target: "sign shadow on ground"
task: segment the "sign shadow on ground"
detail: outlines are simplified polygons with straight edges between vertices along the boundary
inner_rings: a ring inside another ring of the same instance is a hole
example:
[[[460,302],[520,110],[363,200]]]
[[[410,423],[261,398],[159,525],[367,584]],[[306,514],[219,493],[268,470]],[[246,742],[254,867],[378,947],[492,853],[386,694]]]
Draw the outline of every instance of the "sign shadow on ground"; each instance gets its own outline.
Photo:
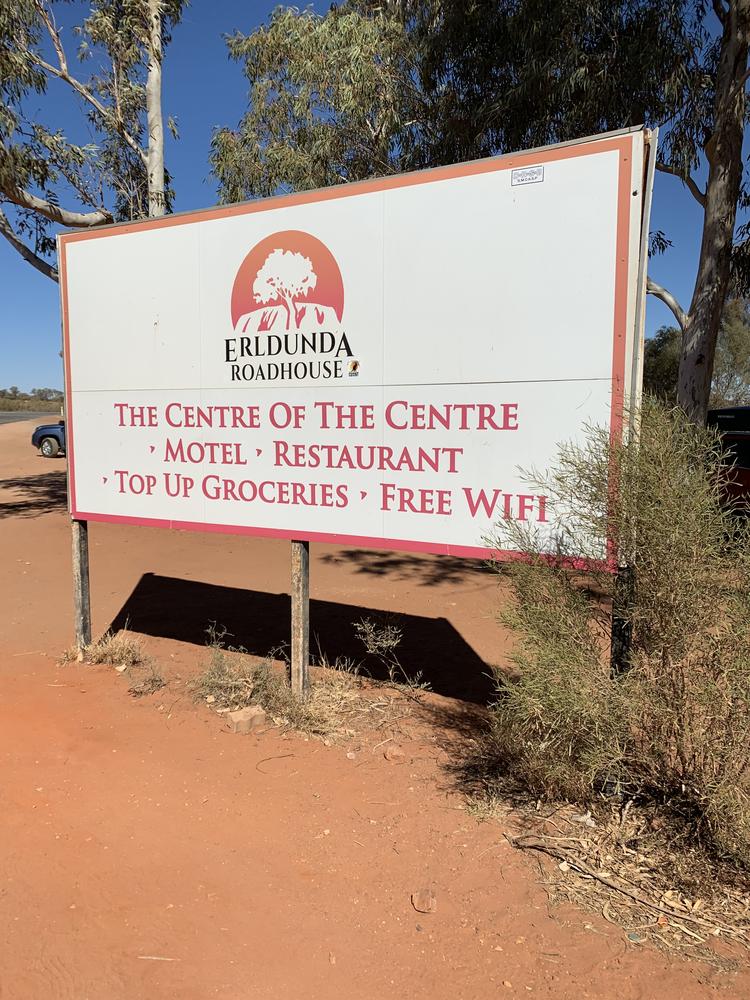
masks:
[[[114,631],[126,628],[142,634],[201,645],[207,643],[207,630],[212,623],[227,630],[226,644],[243,648],[252,655],[263,656],[288,644],[290,613],[290,596],[217,585],[147,573],[143,575],[109,627]],[[354,623],[364,618],[380,623],[396,624],[402,631],[403,638],[397,654],[406,674],[412,677],[420,673],[434,693],[484,704],[494,689],[491,667],[481,658],[446,619],[406,614],[396,615],[372,608],[329,601],[310,600],[311,651],[313,662],[324,655],[330,663],[344,656],[363,664],[364,672],[376,679],[387,679],[387,669],[373,657],[367,655],[355,632]]]

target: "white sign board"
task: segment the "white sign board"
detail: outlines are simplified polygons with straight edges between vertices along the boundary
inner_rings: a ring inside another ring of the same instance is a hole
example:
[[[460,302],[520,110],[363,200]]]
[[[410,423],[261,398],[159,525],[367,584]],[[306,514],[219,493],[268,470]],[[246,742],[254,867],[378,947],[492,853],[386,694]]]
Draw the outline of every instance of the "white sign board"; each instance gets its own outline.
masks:
[[[59,243],[66,373],[70,505],[73,518],[261,535],[473,556],[488,555],[487,539],[502,516],[552,525],[545,498],[529,491],[517,468],[550,465],[560,441],[579,437],[584,423],[608,423],[617,434],[636,349],[635,312],[643,185],[644,133],[635,131],[537,151],[256,202],[61,235]]]

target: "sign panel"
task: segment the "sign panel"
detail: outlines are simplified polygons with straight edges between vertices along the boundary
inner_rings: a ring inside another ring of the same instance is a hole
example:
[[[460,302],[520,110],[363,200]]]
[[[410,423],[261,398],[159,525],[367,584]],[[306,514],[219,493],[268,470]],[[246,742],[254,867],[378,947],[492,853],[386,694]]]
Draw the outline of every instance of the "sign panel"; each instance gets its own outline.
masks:
[[[494,526],[502,517],[525,519],[552,533],[556,521],[544,497],[530,492],[518,469],[552,463],[559,441],[579,437],[585,423],[608,423],[617,434],[637,342],[634,324],[642,202],[644,142],[641,130],[526,153],[263,201],[62,235],[59,240],[66,373],[70,506],[73,518],[254,534],[485,557]]]

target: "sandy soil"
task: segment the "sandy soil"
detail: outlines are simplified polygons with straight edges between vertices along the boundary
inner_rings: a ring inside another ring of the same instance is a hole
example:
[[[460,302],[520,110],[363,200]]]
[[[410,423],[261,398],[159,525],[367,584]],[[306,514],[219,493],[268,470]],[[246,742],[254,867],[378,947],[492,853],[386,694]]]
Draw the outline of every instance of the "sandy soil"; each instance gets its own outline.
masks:
[[[3,564],[0,627],[0,997],[4,1000],[186,1000],[302,997],[308,1000],[415,998],[482,1000],[489,997],[616,998],[747,996],[749,974],[728,975],[630,944],[619,928],[569,907],[550,910],[534,864],[508,846],[497,823],[476,823],[450,779],[451,742],[464,711],[453,697],[482,700],[489,663],[502,661],[503,638],[494,620],[498,594],[495,579],[462,561],[312,546],[312,629],[320,648],[332,656],[358,652],[351,625],[359,617],[393,611],[403,616],[405,666],[424,670],[438,696],[430,700],[433,723],[402,720],[395,739],[405,754],[389,761],[370,738],[333,746],[272,730],[245,737],[228,734],[219,717],[189,700],[184,684],[203,658],[204,629],[212,619],[228,627],[236,642],[261,655],[288,639],[288,545],[280,542],[100,525],[90,527],[95,632],[129,621],[162,666],[170,685],[152,697],[134,700],[111,667],[59,666],[58,655],[71,641],[70,530],[65,511],[64,462],[39,459],[28,443],[31,423],[0,425],[0,548]],[[414,912],[410,894],[423,888],[434,890],[438,909],[429,915]]]

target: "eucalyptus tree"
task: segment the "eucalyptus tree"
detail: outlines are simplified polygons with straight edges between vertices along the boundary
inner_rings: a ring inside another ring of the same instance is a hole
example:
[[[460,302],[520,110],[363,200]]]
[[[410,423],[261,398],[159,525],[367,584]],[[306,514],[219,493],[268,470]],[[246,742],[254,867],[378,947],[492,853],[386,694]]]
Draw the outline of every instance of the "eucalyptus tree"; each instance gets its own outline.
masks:
[[[569,139],[599,131],[641,124],[662,128],[657,168],[682,182],[702,212],[702,232],[692,299],[684,308],[670,291],[649,280],[648,289],[671,308],[682,334],[678,389],[679,404],[697,420],[704,420],[709,400],[717,339],[728,294],[746,295],[750,290],[750,234],[745,224],[737,228],[737,209],[750,205],[742,149],[747,112],[748,50],[750,43],[750,0],[556,0],[477,0],[466,6],[436,0],[413,5],[414,28],[421,42],[423,85],[442,94],[445,117],[454,124],[446,133],[447,153],[463,157]]]
[[[704,418],[709,398],[717,337],[727,295],[750,293],[750,228],[737,224],[737,210],[750,207],[742,150],[747,103],[750,0],[487,0],[458,4],[451,0],[344,0],[322,16],[290,8],[276,10],[266,25],[248,35],[236,34],[228,40],[230,57],[242,62],[249,82],[248,110],[236,127],[216,130],[211,160],[224,201],[338,183],[374,175],[491,155],[633,125],[660,126],[661,138],[657,168],[681,181],[702,211],[702,236],[692,300],[684,308],[670,291],[649,280],[649,291],[663,300],[673,312],[682,334],[679,382],[679,402],[696,421]],[[669,246],[668,238],[656,233],[655,247]]]
[[[161,82],[164,49],[185,5],[184,0],[93,0],[89,3],[68,3],[57,0],[0,0],[0,232],[25,260],[56,281],[54,226],[85,228],[112,221],[160,215],[170,208],[170,192],[164,166],[164,129]],[[52,85],[68,97],[64,121],[46,119],[44,95]],[[76,143],[69,132],[91,134],[90,142]]]
[[[248,86],[247,110],[236,128],[221,127],[213,135],[211,160],[222,200],[228,202],[290,191],[327,186],[410,169],[421,164],[420,149],[424,132],[430,128],[429,98],[420,85],[416,71],[416,45],[404,22],[384,3],[370,10],[367,4],[344,3],[321,16],[312,11],[278,7],[263,26],[246,36],[238,32],[227,39],[229,57],[242,63]]]

